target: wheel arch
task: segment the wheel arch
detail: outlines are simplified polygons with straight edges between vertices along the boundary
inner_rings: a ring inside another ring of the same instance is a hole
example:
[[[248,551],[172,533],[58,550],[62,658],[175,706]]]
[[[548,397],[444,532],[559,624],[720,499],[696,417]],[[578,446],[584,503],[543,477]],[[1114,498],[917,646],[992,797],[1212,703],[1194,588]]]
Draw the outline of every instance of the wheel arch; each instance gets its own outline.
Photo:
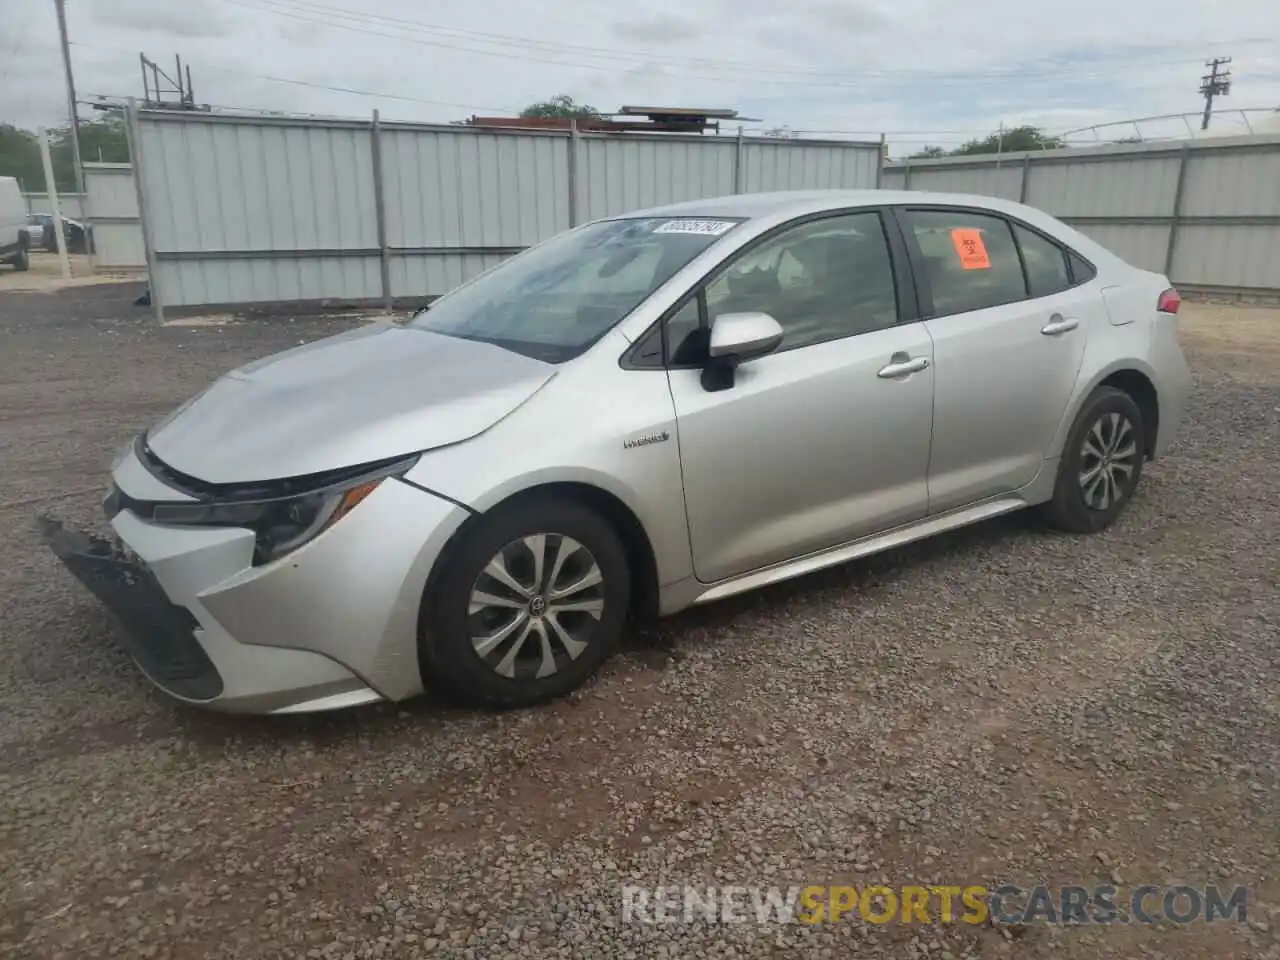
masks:
[[[659,605],[659,580],[655,550],[646,530],[636,513],[620,495],[599,485],[581,480],[556,479],[543,481],[496,498],[483,509],[475,509],[450,537],[438,556],[426,581],[419,607],[419,637],[430,606],[430,599],[437,585],[441,571],[447,567],[454,553],[476,527],[497,510],[532,500],[556,498],[572,500],[585,505],[603,517],[617,533],[626,552],[631,578],[631,614],[646,621],[657,617]]]
[[[1144,454],[1147,459],[1151,459],[1155,450],[1159,427],[1159,400],[1156,388],[1150,377],[1136,369],[1126,368],[1112,373],[1101,380],[1096,386],[1108,386],[1120,390],[1128,395],[1138,407],[1143,419]]]
[[[1159,425],[1159,393],[1155,383],[1154,372],[1145,361],[1135,358],[1127,358],[1108,364],[1089,378],[1075,394],[1061,421],[1049,454],[1050,458],[1061,456],[1068,436],[1085,401],[1099,386],[1110,386],[1125,392],[1134,400],[1143,416],[1145,436],[1144,441],[1146,458],[1150,459],[1155,451]]]

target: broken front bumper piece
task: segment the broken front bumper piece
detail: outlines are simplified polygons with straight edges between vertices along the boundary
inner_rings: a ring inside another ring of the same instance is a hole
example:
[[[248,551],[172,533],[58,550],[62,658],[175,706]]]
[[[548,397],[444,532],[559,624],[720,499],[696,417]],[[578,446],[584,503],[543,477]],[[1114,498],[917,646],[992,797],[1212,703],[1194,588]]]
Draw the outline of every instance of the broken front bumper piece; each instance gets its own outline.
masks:
[[[194,635],[198,622],[191,612],[170,602],[153,573],[118,542],[66,529],[59,520],[41,515],[37,524],[46,543],[78,580],[115,614],[125,629],[119,636],[121,644],[142,670],[158,687],[184,700],[215,700],[224,691],[222,678]]]
[[[465,508],[393,478],[382,482],[347,518],[283,558],[255,564],[255,530],[243,527],[162,523],[147,515],[147,505],[191,502],[181,491],[164,485],[130,451],[112,472],[114,494],[104,502],[111,529],[98,538],[69,529],[49,516],[38,521],[45,540],[68,568],[122,623],[121,643],[156,687],[186,703],[227,712],[274,714],[328,710],[408,697],[422,692],[418,644],[420,605],[430,570],[449,539],[469,514]]]

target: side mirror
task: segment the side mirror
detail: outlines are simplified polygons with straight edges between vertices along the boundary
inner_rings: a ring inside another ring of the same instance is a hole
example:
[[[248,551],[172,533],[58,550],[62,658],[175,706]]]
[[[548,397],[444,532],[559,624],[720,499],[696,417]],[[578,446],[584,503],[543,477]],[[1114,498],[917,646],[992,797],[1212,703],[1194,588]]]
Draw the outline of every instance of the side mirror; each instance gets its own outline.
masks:
[[[784,338],[784,331],[772,316],[762,312],[723,313],[714,319],[710,332],[709,355],[712,360],[729,360],[739,364],[762,357],[776,350]]]

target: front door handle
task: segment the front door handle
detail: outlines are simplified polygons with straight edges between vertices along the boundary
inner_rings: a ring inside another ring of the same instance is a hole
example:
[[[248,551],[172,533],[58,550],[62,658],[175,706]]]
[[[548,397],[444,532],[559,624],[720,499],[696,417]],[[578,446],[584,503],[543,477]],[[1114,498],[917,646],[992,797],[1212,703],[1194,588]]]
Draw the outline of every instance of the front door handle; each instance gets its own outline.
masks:
[[[1079,326],[1079,321],[1075,319],[1065,319],[1059,314],[1055,314],[1050,318],[1050,322],[1042,328],[1041,333],[1050,336],[1057,336],[1075,329]]]
[[[891,359],[890,363],[879,370],[876,375],[883,379],[898,379],[925,370],[930,364],[929,358],[923,357],[911,358],[904,354],[895,354]]]

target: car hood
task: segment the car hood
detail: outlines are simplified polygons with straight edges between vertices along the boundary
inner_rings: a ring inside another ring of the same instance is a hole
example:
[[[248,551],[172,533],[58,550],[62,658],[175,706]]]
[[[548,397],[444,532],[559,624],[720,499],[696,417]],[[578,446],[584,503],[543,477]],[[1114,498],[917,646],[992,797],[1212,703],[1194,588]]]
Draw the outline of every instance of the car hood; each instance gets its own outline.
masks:
[[[301,476],[387,459],[470,439],[508,415],[554,376],[555,366],[491,345],[385,324],[375,324],[279,353],[231,371],[152,429],[146,439],[153,454],[174,470],[209,483],[245,483]]]

